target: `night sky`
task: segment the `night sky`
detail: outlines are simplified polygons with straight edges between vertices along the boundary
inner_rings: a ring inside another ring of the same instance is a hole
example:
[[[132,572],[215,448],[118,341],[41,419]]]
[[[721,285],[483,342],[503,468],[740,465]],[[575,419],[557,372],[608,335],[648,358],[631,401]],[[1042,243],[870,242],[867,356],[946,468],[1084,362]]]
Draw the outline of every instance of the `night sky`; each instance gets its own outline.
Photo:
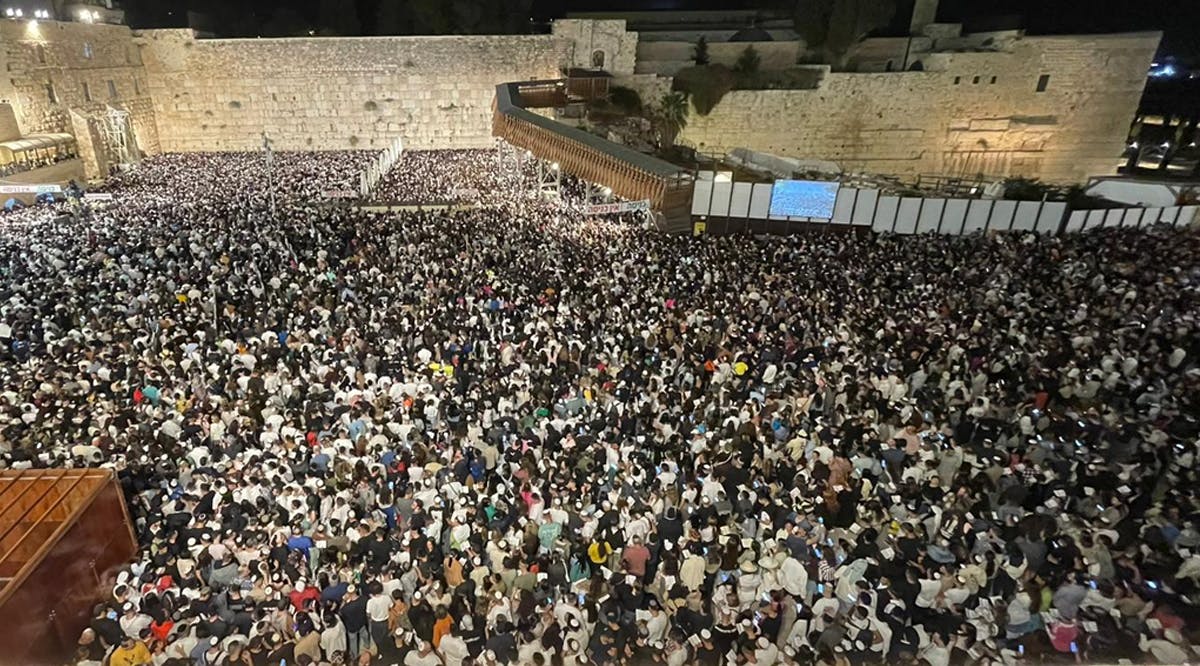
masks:
[[[1173,56],[1187,60],[1200,60],[1200,0],[942,0],[938,20],[966,22],[968,28],[1021,27],[1033,34],[1107,32],[1162,30],[1165,34],[1161,56]],[[319,0],[124,0],[132,27],[183,27],[187,9],[206,11],[234,3],[240,12],[260,17],[263,22],[282,6],[308,16],[316,16]],[[539,22],[572,11],[596,11],[674,9],[727,9],[792,6],[793,0],[532,0],[533,14]],[[362,9],[362,30],[368,34],[373,31],[371,10]],[[356,0],[366,9],[379,0]],[[508,0],[482,0],[487,3],[504,3]]]

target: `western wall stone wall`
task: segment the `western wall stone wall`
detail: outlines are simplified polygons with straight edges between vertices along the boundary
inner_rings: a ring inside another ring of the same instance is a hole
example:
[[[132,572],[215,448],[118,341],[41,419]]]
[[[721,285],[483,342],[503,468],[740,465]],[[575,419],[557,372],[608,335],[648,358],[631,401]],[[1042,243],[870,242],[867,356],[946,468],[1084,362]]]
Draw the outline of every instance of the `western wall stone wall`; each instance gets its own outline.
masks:
[[[186,30],[143,31],[139,36],[160,136],[166,151],[248,150],[260,148],[264,131],[273,139],[276,150],[383,148],[399,135],[407,148],[457,148],[490,146],[493,88],[500,82],[560,77],[560,66],[569,61],[568,42],[552,35],[198,40]]]
[[[832,160],[848,170],[910,176],[921,174],[1028,176],[1054,182],[1079,182],[1092,174],[1112,173],[1116,167],[1160,37],[1159,33],[1025,38],[1015,41],[1010,52],[943,53],[922,55],[923,71],[896,73],[835,73],[827,75],[816,90],[731,91],[706,117],[693,112],[679,142],[710,152],[745,147],[784,156]],[[1045,91],[1037,91],[1044,76]]]
[[[51,132],[73,132],[72,112],[84,118],[102,118],[110,108],[128,111],[138,147],[143,153],[156,153],[160,149],[150,91],[138,48],[134,45],[131,31],[127,27],[50,21],[7,21],[0,21],[0,65],[7,74],[0,81],[0,101],[11,104],[22,135]]]

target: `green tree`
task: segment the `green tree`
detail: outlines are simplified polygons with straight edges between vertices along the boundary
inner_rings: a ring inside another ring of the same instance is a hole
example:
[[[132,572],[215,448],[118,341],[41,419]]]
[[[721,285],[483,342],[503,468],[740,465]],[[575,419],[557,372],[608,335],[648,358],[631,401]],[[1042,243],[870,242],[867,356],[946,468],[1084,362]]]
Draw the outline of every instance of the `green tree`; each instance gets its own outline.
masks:
[[[673,90],[684,93],[699,115],[707,115],[721,100],[728,92],[734,89],[737,77],[734,72],[727,67],[719,64],[688,67],[676,72],[672,84]]]
[[[696,65],[705,65],[709,64],[710,60],[708,52],[708,46],[706,37],[702,35],[698,40],[694,48],[693,59]]]
[[[643,107],[642,101],[638,92],[632,89],[621,86],[613,86],[610,91],[609,96],[609,100],[613,106],[625,113],[631,115],[641,114]]]
[[[665,146],[673,145],[678,134],[687,126],[688,118],[688,100],[686,94],[679,92],[671,92],[663,95],[659,103],[658,115],[663,130],[664,142]]]
[[[753,74],[758,72],[761,64],[761,58],[757,51],[752,45],[748,45],[739,57],[734,67],[734,71],[743,74]]]

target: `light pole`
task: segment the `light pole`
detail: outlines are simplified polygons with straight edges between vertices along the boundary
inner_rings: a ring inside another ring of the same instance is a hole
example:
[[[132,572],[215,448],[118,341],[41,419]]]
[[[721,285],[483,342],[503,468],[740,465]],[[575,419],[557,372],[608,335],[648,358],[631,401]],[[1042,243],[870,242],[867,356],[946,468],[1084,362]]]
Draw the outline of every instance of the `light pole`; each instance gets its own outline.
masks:
[[[268,182],[268,190],[270,213],[273,221],[276,215],[273,174],[273,153],[271,147],[272,141],[264,130],[262,134],[264,157],[266,165]]]

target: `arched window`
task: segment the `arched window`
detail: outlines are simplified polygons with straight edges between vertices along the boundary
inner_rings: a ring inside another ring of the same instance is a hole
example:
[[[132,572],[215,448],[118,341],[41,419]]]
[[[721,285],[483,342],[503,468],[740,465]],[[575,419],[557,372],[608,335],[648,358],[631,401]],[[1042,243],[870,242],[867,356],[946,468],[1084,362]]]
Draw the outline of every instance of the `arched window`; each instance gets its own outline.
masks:
[[[597,50],[592,53],[591,60],[591,67],[598,69],[603,69],[605,66],[605,53],[601,50]]]

